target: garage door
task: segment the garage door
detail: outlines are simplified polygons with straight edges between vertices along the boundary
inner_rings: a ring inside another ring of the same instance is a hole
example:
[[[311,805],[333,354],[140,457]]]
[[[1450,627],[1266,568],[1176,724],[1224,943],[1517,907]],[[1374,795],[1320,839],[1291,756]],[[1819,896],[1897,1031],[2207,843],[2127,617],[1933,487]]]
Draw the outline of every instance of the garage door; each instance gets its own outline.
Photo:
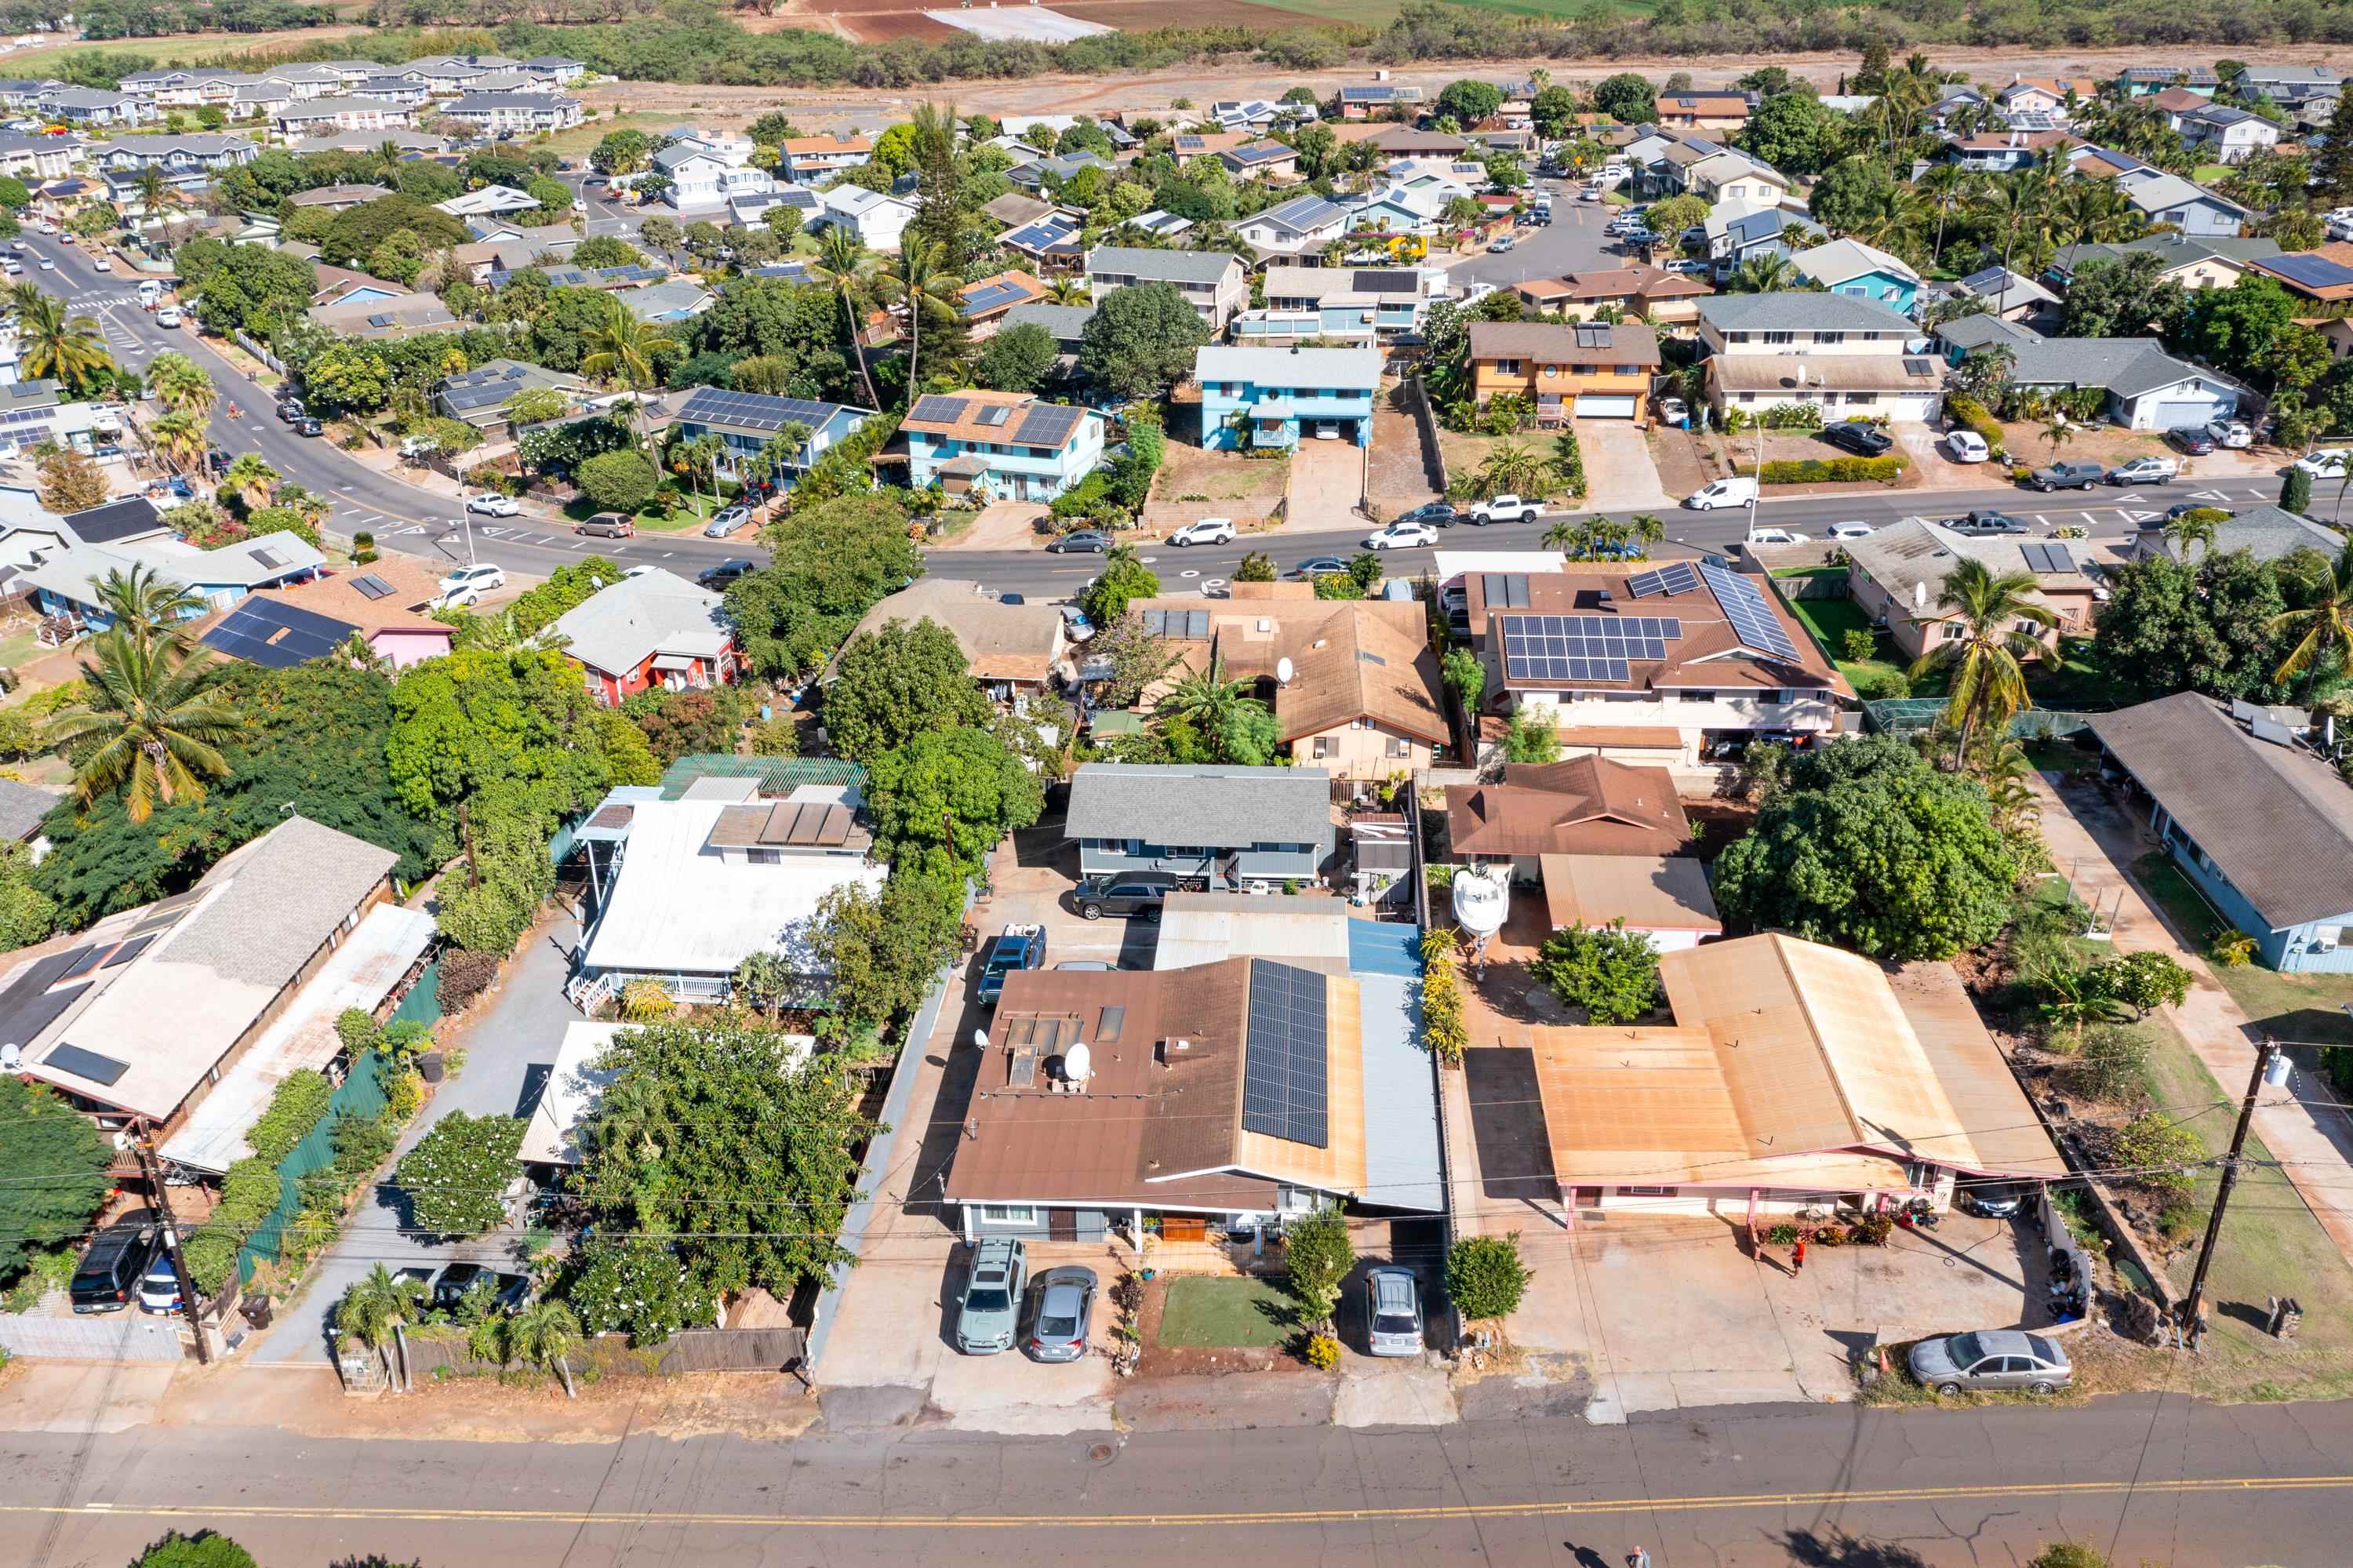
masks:
[[[1575,399],[1572,412],[1580,417],[1632,418],[1637,415],[1637,398],[1630,396],[1581,395]]]
[[[2167,430],[2204,425],[2215,416],[2214,406],[2208,401],[2162,403],[2157,406],[2152,429]]]

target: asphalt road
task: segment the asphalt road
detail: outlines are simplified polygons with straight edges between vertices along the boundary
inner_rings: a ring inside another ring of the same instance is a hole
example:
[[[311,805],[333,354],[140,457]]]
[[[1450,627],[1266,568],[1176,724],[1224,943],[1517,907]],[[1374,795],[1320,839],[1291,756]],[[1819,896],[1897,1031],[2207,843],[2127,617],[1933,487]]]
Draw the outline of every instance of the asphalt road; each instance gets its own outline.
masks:
[[[26,274],[99,317],[112,352],[127,366],[142,367],[164,347],[180,349],[213,373],[223,396],[212,422],[213,440],[232,452],[257,451],[280,473],[337,501],[329,529],[340,535],[371,530],[381,546],[449,566],[469,559],[469,534],[456,502],[359,463],[322,440],[301,438],[275,417],[271,399],[228,366],[193,329],[164,329],[132,300],[134,280],[121,272],[98,273],[86,249],[28,235],[28,254],[55,260],[57,270]],[[1854,520],[1881,524],[1924,511],[1945,516],[1978,507],[2000,508],[2034,523],[2038,533],[2079,524],[2104,536],[2129,532],[2136,518],[2192,496],[2238,507],[2277,499],[2278,480],[2265,475],[2215,485],[2035,496],[2006,484],[1968,491],[1767,500],[1758,509],[1759,524],[1819,535],[1828,523]],[[693,535],[643,535],[627,541],[577,539],[562,518],[475,520],[470,545],[477,558],[538,576],[592,553],[691,575],[722,559],[760,555],[747,536],[712,542]],[[1244,536],[1232,545],[1178,549],[1145,543],[1139,547],[1171,592],[1220,588],[1247,553],[1263,548],[1286,570],[1312,556],[1353,554],[1362,535],[1351,532]],[[1075,595],[1100,567],[1094,556],[1050,555],[1035,548],[1014,551],[944,551],[932,556],[934,574],[976,579],[993,588],[1059,599]],[[1746,514],[1739,509],[1667,514],[1667,556],[1727,549],[1746,536]],[[1448,548],[1535,548],[1539,524],[1504,524],[1487,529],[1456,528],[1441,536]],[[1411,577],[1430,568],[1429,550],[1393,551],[1386,563],[1391,576]],[[2335,497],[2324,493],[2315,509],[2325,514]]]
[[[1578,272],[1615,270],[1629,265],[1631,258],[1613,247],[1618,243],[1603,231],[1615,208],[1604,203],[1586,204],[1575,199],[1575,183],[1540,178],[1533,189],[1554,198],[1554,223],[1515,229],[1513,249],[1503,254],[1482,251],[1448,268],[1448,277],[1453,283],[1482,282],[1504,288],[1533,279],[1551,279]]]
[[[1420,1428],[1167,1430],[1009,1436],[908,1430],[830,1434],[821,1425],[794,1440],[357,1441],[256,1428],[156,1425],[113,1435],[0,1434],[0,1565],[121,1564],[168,1530],[221,1529],[273,1568],[314,1568],[370,1553],[436,1568],[700,1563],[802,1564],[995,1563],[1451,1563],[1611,1568],[1641,1545],[1656,1568],[1804,1563],[1836,1568],[2015,1564],[2063,1537],[2089,1542],[2118,1562],[2205,1567],[2341,1564],[2353,1491],[2353,1404],[2209,1407],[2143,1395],[2070,1409],[1876,1412],[1846,1405],[1683,1413],[1615,1428],[1550,1417]]]

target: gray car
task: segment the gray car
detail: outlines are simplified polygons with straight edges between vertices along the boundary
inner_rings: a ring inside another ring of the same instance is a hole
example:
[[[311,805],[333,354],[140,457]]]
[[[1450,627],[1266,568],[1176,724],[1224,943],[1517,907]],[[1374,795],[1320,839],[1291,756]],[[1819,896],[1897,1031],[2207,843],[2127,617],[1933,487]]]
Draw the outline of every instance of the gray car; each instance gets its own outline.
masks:
[[[1941,1395],[1955,1395],[1968,1391],[2021,1389],[2045,1395],[2072,1383],[2072,1366],[2064,1351],[2054,1340],[2017,1330],[1979,1330],[1920,1341],[1910,1353],[1909,1365],[1915,1379]]]
[[[965,1354],[990,1356],[1010,1348],[1015,1340],[1028,1276],[1025,1246],[1018,1238],[991,1236],[977,1244],[968,1273],[955,1330],[955,1346]]]
[[[1071,1266],[1050,1269],[1037,1278],[1037,1308],[1029,1341],[1029,1352],[1037,1361],[1065,1362],[1081,1360],[1086,1353],[1098,1281],[1093,1271],[1083,1266]]]
[[[1410,1270],[1391,1265],[1370,1268],[1366,1277],[1368,1350],[1376,1357],[1411,1357],[1420,1355],[1424,1350],[1423,1319],[1416,1277]]]

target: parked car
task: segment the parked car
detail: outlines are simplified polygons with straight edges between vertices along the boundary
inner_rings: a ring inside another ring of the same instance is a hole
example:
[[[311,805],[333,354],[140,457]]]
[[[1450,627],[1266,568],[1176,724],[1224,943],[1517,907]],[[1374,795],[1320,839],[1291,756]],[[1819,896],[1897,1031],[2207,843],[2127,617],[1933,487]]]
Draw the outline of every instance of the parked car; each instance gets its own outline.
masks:
[[[281,399],[276,406],[276,416],[283,422],[291,423],[304,417],[307,410],[300,399],[289,397]]]
[[[1757,481],[1753,476],[1733,476],[1711,482],[1680,503],[1686,509],[1709,510],[1724,507],[1744,505],[1757,499]]]
[[[2215,440],[2202,428],[2183,427],[2168,430],[2165,435],[2167,444],[2188,456],[2202,456],[2211,454],[2216,447]]]
[[[1043,1362],[1067,1362],[1082,1359],[1086,1353],[1098,1282],[1093,1270],[1079,1266],[1066,1266],[1049,1270],[1037,1279],[1037,1302],[1029,1345],[1032,1358]]]
[[[1081,608],[1073,603],[1060,608],[1068,636],[1074,641],[1084,641],[1095,635],[1095,628]]]
[[[1833,540],[1852,540],[1870,537],[1875,531],[1873,525],[1860,521],[1850,521],[1832,524],[1825,530],[1825,537]]]
[[[576,535],[597,537],[626,538],[635,535],[634,522],[629,516],[617,513],[600,513],[577,524],[575,530]]]
[[[456,568],[441,578],[438,585],[443,600],[449,603],[470,602],[480,594],[505,587],[503,569],[489,562]],[[459,594],[467,597],[460,600]]]
[[[1235,526],[1229,518],[1203,518],[1177,528],[1167,536],[1166,542],[1170,546],[1182,547],[1202,544],[1230,544],[1236,535]]]
[[[2342,478],[2353,464],[2353,448],[2319,448],[2291,465],[2316,478]]]
[[[713,565],[698,574],[697,581],[706,588],[723,588],[755,569],[754,563],[744,558],[732,558]]]
[[[1110,534],[1098,530],[1076,530],[1050,539],[1044,548],[1050,553],[1105,553],[1113,546]]]
[[[93,260],[93,269],[100,272],[111,272],[112,269],[111,261],[102,256]]]
[[[1438,541],[1437,531],[1426,524],[1396,523],[1366,535],[1363,541],[1364,548],[1378,551],[1395,548],[1409,548],[1435,545]]]
[[[325,427],[322,421],[316,418],[307,416],[293,421],[291,429],[300,436],[307,438],[319,438],[325,434]]]
[[[469,497],[466,502],[466,510],[473,514],[501,517],[517,516],[522,509],[515,498],[494,493],[487,493]]]
[[[1669,273],[1691,275],[1704,275],[1709,271],[1711,263],[1704,258],[1676,258],[1664,261],[1662,270]]]
[[[1366,1275],[1366,1298],[1367,1316],[1367,1350],[1376,1357],[1416,1357],[1424,1351],[1424,1323],[1416,1276],[1409,1270],[1393,1265],[1371,1267]]]
[[[1790,546],[1810,543],[1809,535],[1803,533],[1774,527],[1756,529],[1747,535],[1746,543],[1752,546]]]
[[[752,513],[748,507],[738,505],[726,508],[713,515],[702,532],[705,538],[725,538],[749,525],[752,521]]]
[[[1080,881],[1073,892],[1073,904],[1083,919],[1095,920],[1107,914],[1119,916],[1138,916],[1148,921],[1157,920],[1166,896],[1177,886],[1179,879],[1174,874],[1148,871],[1093,874]]]
[[[1450,503],[1439,501],[1423,504],[1402,514],[1391,522],[1419,524],[1440,528],[1452,527],[1464,515]]]
[[[957,1316],[955,1337],[957,1349],[967,1355],[997,1354],[1013,1345],[1027,1283],[1026,1248],[1018,1239],[1001,1236],[984,1237],[976,1247]]]
[[[433,1307],[446,1310],[456,1308],[467,1294],[479,1284],[488,1283],[496,1307],[512,1309],[523,1306],[530,1297],[530,1279],[526,1274],[499,1270],[489,1265],[461,1262],[446,1266],[434,1278],[429,1290]]]
[[[2174,459],[2146,455],[2109,470],[2105,481],[2112,486],[2170,483],[2179,472],[2179,464]]]
[[[2253,444],[2253,430],[2242,422],[2232,419],[2217,419],[2205,426],[2205,433],[2220,447],[2229,450],[2245,450]]]
[[[1688,408],[1682,398],[1670,397],[1658,399],[1657,406],[1660,419],[1667,424],[1680,426],[1688,419]]]
[[[1317,556],[1303,560],[1285,574],[1289,577],[1301,580],[1312,580],[1317,577],[1328,574],[1345,572],[1346,560],[1334,556]]]
[[[160,1233],[153,1210],[135,1210],[103,1228],[87,1247],[69,1282],[69,1298],[74,1314],[110,1313],[126,1309],[160,1245]]]
[[[1043,925],[1034,924],[1008,924],[990,947],[978,985],[978,1000],[985,1005],[994,1005],[1000,997],[1007,978],[1014,972],[1041,968],[1046,955],[1047,938]]]
[[[1507,233],[1495,239],[1488,248],[1490,253],[1496,254],[1507,253],[1514,249],[1514,240],[1513,236]]]
[[[155,315],[155,321],[158,327],[170,328],[178,328],[182,323],[182,313],[177,305],[165,305],[159,308]]]
[[[1891,450],[1894,444],[1891,437],[1877,427],[1866,421],[1851,420],[1827,426],[1820,434],[1824,441],[1866,458],[1882,456]]]
[[[1984,438],[1972,430],[1957,429],[1947,432],[1944,441],[1953,461],[1965,463],[1975,463],[1989,461],[1991,450]]]
[[[2045,493],[2063,489],[2088,490],[2105,477],[2105,471],[2101,464],[2085,462],[2054,462],[2031,471],[2024,482],[2031,488]]]
[[[2009,1218],[2020,1214],[2039,1191],[2034,1183],[2015,1181],[1979,1181],[1965,1180],[1957,1184],[1956,1202],[1968,1213],[1989,1218]]]
[[[2016,1330],[1981,1330],[1921,1340],[1910,1352],[1909,1364],[1915,1379],[1941,1395],[1953,1396],[1968,1391],[2022,1389],[2037,1394],[2049,1394],[2072,1383],[2072,1367],[2064,1349],[2053,1339]]]
[[[151,1314],[166,1314],[180,1310],[181,1298],[177,1271],[166,1249],[159,1247],[153,1260],[139,1280],[138,1301],[142,1312]]]
[[[1503,494],[1474,504],[1469,512],[1469,521],[1474,524],[1482,525],[1493,523],[1529,522],[1546,515],[1546,508],[1541,501],[1522,498],[1515,494]]]
[[[2021,520],[1995,511],[1978,510],[1946,521],[1946,525],[1956,532],[1975,536],[2029,534],[2032,530]]]

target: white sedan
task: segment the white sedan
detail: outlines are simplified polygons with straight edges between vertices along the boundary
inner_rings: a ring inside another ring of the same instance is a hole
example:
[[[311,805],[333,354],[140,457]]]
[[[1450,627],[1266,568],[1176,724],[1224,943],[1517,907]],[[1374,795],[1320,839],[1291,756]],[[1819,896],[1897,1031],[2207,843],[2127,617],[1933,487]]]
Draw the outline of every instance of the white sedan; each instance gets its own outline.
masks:
[[[1418,547],[1435,545],[1438,541],[1438,531],[1427,524],[1399,522],[1392,524],[1365,537],[1363,546],[1369,550]]]
[[[493,493],[487,493],[470,497],[466,503],[466,508],[470,513],[501,517],[514,516],[520,514],[519,503],[512,497]]]
[[[1856,521],[1834,524],[1826,530],[1826,537],[1835,540],[1861,539],[1871,536],[1875,532],[1872,524]]]
[[[2322,448],[2297,461],[2293,466],[2316,478],[2341,478],[2353,464],[2353,448]]]
[[[52,260],[43,257],[38,263],[38,270],[46,271],[56,270],[56,262]]]
[[[1810,543],[1809,536],[1803,533],[1778,528],[1759,528],[1747,536],[1746,543],[1752,546],[1788,546]]]

